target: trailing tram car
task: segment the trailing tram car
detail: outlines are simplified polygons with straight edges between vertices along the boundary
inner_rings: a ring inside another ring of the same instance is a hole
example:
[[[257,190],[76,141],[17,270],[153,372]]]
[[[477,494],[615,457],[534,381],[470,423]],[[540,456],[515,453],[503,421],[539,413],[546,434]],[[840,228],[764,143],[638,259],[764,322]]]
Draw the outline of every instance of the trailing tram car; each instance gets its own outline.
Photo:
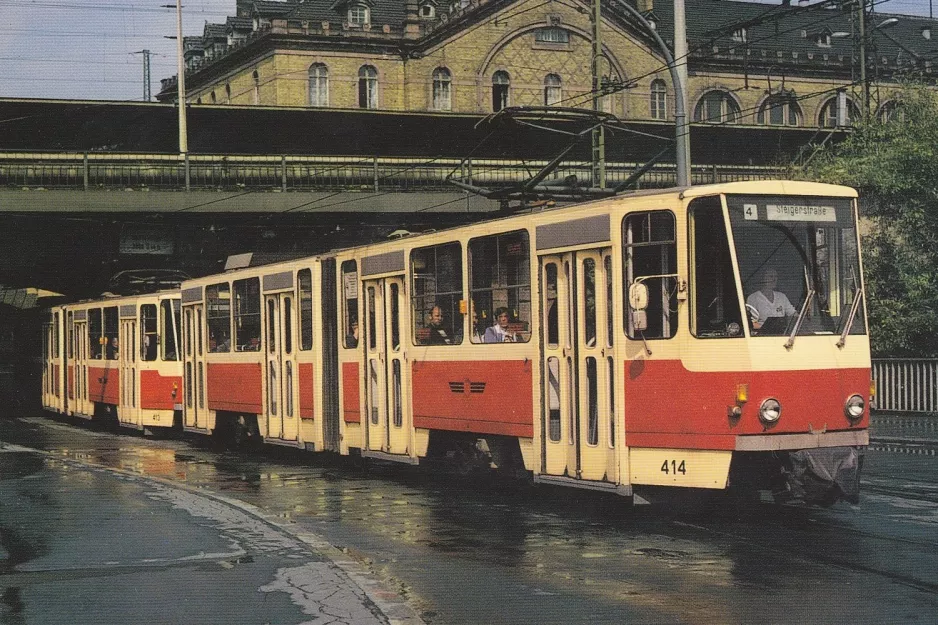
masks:
[[[274,265],[232,267],[225,273],[187,281],[182,286],[185,429],[206,434],[220,430],[273,443],[416,464],[473,444],[499,466],[519,462],[539,482],[633,495],[653,486],[724,490],[731,484],[771,490],[782,496],[810,502],[857,501],[862,449],[867,443],[872,384],[857,223],[857,192],[845,187],[794,181],[759,181],[648,191],[401,238]]]
[[[89,420],[98,419],[134,429],[171,428],[181,416],[182,370],[180,345],[180,297],[177,289],[148,294],[105,298],[55,307],[49,311],[44,329],[43,408],[57,413]]]

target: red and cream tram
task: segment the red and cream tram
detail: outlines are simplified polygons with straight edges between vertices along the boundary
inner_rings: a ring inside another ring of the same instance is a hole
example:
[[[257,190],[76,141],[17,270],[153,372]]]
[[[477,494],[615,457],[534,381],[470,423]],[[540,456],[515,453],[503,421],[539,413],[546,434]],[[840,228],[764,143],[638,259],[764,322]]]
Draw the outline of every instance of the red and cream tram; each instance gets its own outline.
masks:
[[[402,238],[284,263],[251,267],[247,255],[227,272],[184,282],[181,289],[185,429],[206,434],[219,430],[316,451],[328,450],[414,464],[468,441],[490,452],[492,463],[520,462],[539,482],[615,492],[628,496],[649,486],[724,489],[733,484],[772,489],[806,501],[856,500],[862,447],[868,444],[870,355],[862,287],[855,190],[843,187],[794,181],[762,181],[647,191]],[[85,347],[108,335],[105,328],[83,334]],[[62,322],[76,334],[81,305]]]
[[[182,377],[179,348],[180,330],[179,291],[173,290],[149,294],[107,298],[64,305],[50,310],[44,333],[45,358],[43,407],[51,411],[87,419],[98,418],[111,420],[122,426],[141,430],[154,427],[167,428],[174,426],[174,415],[181,410]]]

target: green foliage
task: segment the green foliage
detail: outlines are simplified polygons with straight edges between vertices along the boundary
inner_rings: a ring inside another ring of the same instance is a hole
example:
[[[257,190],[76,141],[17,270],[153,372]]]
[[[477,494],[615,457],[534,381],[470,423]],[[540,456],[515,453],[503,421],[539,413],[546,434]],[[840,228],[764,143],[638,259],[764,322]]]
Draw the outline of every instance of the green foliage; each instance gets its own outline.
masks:
[[[809,179],[856,187],[860,194],[861,233],[873,355],[932,357],[938,356],[938,93],[922,85],[906,84],[898,95],[899,108],[893,118],[884,122],[873,119],[860,124],[845,142],[823,149],[805,169],[804,174]]]

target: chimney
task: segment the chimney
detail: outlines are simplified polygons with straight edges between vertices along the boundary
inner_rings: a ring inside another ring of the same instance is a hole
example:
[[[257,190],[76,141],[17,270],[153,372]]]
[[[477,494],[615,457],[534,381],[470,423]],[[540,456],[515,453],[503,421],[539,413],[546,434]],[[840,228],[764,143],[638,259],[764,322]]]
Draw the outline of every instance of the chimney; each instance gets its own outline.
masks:
[[[403,24],[404,39],[415,39],[419,38],[421,33],[418,4],[418,0],[404,0],[405,8],[405,16]]]

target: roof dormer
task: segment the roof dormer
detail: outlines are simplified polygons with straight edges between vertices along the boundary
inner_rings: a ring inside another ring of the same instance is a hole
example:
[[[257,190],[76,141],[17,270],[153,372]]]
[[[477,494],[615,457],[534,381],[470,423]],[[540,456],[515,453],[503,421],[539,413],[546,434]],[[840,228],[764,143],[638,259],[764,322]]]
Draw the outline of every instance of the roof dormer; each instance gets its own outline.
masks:
[[[374,6],[374,0],[338,0],[332,4],[331,8],[343,15],[345,23],[350,27],[362,27],[371,24],[371,11]]]
[[[439,8],[439,6],[436,0],[421,0],[418,6],[418,14],[421,19],[427,20],[434,19],[437,15]]]

